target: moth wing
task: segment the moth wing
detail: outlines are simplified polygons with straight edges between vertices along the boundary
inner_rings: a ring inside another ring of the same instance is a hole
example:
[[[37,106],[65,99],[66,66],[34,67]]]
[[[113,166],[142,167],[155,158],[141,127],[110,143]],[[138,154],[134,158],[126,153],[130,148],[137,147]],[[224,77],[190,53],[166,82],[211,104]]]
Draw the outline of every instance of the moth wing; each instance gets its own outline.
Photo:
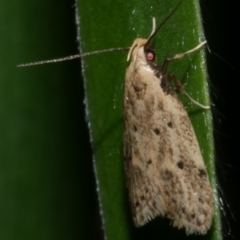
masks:
[[[160,85],[160,81],[149,68],[145,65],[136,68],[136,63],[132,62],[126,72],[125,86],[124,105],[125,130],[124,135],[124,150],[126,177],[134,224],[138,227],[143,225],[157,216],[165,216],[173,220],[173,226],[180,228],[185,228],[187,234],[197,233],[204,234],[210,228],[213,214],[213,202],[212,193],[207,173],[196,137],[192,126],[186,111],[175,92],[166,93]]]

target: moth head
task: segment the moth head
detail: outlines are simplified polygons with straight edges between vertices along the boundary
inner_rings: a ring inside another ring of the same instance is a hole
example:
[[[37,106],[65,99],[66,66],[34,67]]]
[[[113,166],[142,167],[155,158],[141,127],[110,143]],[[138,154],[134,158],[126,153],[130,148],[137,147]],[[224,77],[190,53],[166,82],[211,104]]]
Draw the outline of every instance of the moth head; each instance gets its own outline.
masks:
[[[141,47],[144,47],[145,56],[147,61],[153,61],[155,58],[155,54],[153,50],[151,50],[151,42],[154,37],[156,34],[167,21],[176,11],[183,1],[184,0],[180,0],[176,7],[173,10],[160,24],[156,29],[156,23],[155,18],[153,18],[152,23],[152,30],[150,36],[146,39],[136,38],[133,43],[128,53],[127,60],[128,61],[130,60],[131,56],[134,58],[136,57],[138,55],[136,54]],[[135,59],[133,59],[134,62]]]
[[[154,33],[156,29],[156,23],[155,18],[153,18],[153,22],[152,31],[148,39],[136,38],[133,43],[128,53],[127,60],[128,61],[130,60],[131,56],[136,56],[136,52],[140,49],[138,48],[144,47],[144,51],[147,45],[149,45],[149,40]],[[147,56],[146,57],[147,59]]]

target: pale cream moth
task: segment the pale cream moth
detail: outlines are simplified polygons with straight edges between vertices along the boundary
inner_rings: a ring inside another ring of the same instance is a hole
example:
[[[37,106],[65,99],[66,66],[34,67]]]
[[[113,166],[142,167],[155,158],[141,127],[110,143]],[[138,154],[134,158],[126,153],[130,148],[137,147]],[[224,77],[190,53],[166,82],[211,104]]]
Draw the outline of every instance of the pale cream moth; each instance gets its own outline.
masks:
[[[185,55],[195,51],[205,44],[205,41],[193,49],[184,53],[175,55],[165,60],[162,66],[158,66],[155,60],[155,53],[151,46],[151,38],[159,28],[155,31],[155,24],[153,24],[153,31],[148,39],[137,38],[130,49],[128,57],[131,61],[129,66],[126,71],[124,97],[124,120],[125,124],[124,137],[124,147],[125,169],[133,220],[136,227],[140,227],[157,216],[167,217],[171,219],[174,227],[185,228],[187,234],[205,234],[210,227],[212,222],[213,210],[213,196],[208,176],[195,133],[187,113],[177,94],[169,82],[173,80],[178,88],[199,106],[207,109],[210,107],[199,104],[195,101],[186,93],[176,77],[166,72],[169,61],[182,58]]]

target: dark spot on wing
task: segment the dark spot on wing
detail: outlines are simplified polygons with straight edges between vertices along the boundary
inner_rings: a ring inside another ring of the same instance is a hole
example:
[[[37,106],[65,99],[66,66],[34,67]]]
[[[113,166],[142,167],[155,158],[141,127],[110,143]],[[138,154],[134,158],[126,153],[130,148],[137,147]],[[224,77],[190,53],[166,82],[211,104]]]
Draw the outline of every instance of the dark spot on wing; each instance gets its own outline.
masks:
[[[171,121],[170,121],[167,123],[168,127],[173,128],[173,125]]]
[[[169,197],[170,196],[169,191],[165,190],[165,195]]]
[[[153,130],[157,136],[158,135],[160,134],[160,130],[157,128],[156,128]]]
[[[150,158],[147,162],[147,165],[149,165],[153,162],[152,161]]]
[[[179,161],[177,164],[178,168],[183,169],[184,168],[184,164],[183,161]]]
[[[199,169],[199,175],[201,178],[205,178],[207,175],[206,171],[203,169]]]
[[[135,132],[137,132],[137,128],[136,125],[133,125],[133,128]]]

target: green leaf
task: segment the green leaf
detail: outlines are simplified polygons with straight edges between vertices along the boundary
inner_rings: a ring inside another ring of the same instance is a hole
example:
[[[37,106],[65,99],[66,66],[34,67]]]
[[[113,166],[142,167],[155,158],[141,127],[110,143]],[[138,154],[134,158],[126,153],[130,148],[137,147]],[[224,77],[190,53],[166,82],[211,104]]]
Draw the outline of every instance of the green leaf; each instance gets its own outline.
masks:
[[[123,94],[124,74],[127,66],[126,57],[126,52],[113,52],[105,54],[82,58],[84,80],[86,92],[86,102],[89,125],[92,141],[95,172],[97,180],[101,215],[106,239],[167,239],[186,239],[185,231],[174,229],[169,225],[169,221],[161,220],[154,221],[140,229],[135,229],[132,225],[124,178],[123,157]],[[82,52],[88,52],[116,47],[130,47],[134,39],[138,37],[147,38],[151,31],[152,17],[156,17],[157,23],[161,22],[171,11],[177,5],[178,1],[166,1],[162,0],[156,1],[116,1],[112,2],[105,0],[96,2],[91,0],[85,1],[78,1],[80,24],[80,40]],[[166,57],[192,49],[204,40],[198,1],[184,1],[176,13],[166,23],[156,36],[155,45],[158,55],[158,61],[160,65]],[[195,99],[205,105],[209,104],[209,97],[204,52],[202,50],[188,55],[184,59],[170,63],[168,70],[180,79],[183,84],[187,84],[185,90]],[[210,177],[215,197],[217,200],[216,181],[214,159],[214,149],[212,131],[212,119],[211,112],[201,109],[185,98],[181,96],[190,117],[196,133]],[[219,210],[216,202],[214,219],[211,230],[200,239],[221,240],[221,232]],[[194,239],[195,235],[188,238]]]

